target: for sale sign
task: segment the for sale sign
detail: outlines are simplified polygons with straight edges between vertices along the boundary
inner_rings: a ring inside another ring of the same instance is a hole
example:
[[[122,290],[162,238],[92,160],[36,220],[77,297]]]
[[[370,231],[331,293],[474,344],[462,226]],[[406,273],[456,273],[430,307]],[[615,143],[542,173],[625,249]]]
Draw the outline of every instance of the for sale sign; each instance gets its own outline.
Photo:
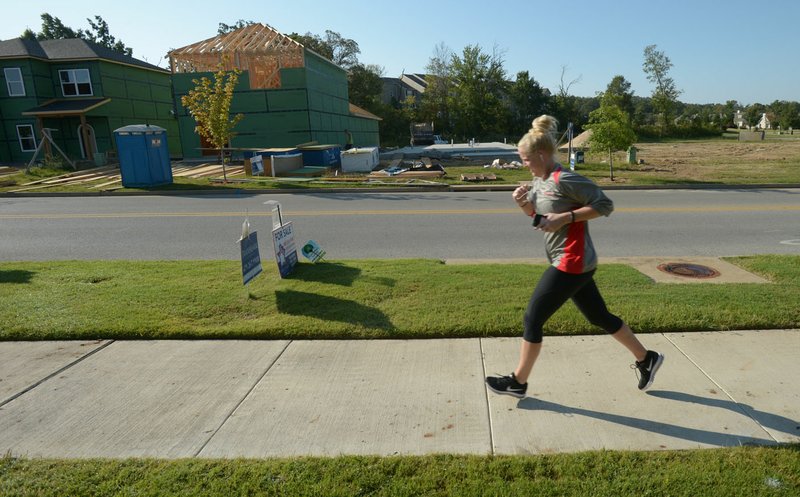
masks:
[[[298,261],[297,253],[294,238],[294,232],[292,222],[288,222],[272,230],[275,256],[281,278],[285,278],[292,272]]]

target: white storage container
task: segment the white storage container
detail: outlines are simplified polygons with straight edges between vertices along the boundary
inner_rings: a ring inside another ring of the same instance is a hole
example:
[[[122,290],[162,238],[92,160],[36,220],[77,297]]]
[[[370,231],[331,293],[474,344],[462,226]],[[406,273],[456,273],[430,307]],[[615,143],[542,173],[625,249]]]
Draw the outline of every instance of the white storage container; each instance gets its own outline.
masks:
[[[341,152],[341,168],[342,172],[371,172],[379,163],[379,151],[378,147],[363,148],[354,148]]]

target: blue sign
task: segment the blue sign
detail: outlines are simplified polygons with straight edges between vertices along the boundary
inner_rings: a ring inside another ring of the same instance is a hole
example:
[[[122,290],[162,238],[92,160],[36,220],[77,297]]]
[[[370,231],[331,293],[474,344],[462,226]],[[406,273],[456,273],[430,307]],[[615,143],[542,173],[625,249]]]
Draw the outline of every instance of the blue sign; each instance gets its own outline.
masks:
[[[285,278],[292,272],[298,261],[297,251],[295,246],[293,226],[291,222],[288,222],[273,230],[273,244],[275,251],[276,260],[281,278]]]
[[[247,237],[240,239],[243,281],[243,285],[247,285],[256,276],[262,272],[262,268],[260,258],[256,232],[252,232]]]

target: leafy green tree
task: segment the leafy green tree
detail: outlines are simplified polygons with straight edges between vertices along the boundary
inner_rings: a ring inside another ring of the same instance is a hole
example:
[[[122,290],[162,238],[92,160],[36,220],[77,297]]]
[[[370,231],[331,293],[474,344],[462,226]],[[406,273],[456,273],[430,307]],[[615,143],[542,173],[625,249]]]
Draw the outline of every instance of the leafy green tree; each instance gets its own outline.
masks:
[[[780,125],[780,126],[784,131],[791,127],[796,128],[800,126],[800,103],[793,101],[784,101],[775,101],[768,106],[769,111],[775,115],[775,121],[774,126]]]
[[[201,136],[205,138],[216,148],[220,150],[220,162],[223,166],[224,181],[227,181],[224,159],[224,149],[230,142],[234,134],[233,130],[243,117],[242,113],[230,117],[230,108],[234,92],[241,71],[237,69],[230,71],[225,71],[221,66],[215,74],[213,83],[207,76],[192,80],[196,87],[180,98],[182,105],[187,108],[196,122],[195,131]]]
[[[249,20],[240,19],[232,25],[230,25],[220,22],[218,25],[218,34],[222,35],[257,23],[255,21]]]
[[[358,43],[351,39],[342,37],[340,33],[326,29],[324,37],[307,32],[304,36],[297,33],[291,33],[288,36],[311,50],[330,60],[335,64],[349,71],[351,68],[359,63],[358,57],[360,50]]]
[[[461,56],[455,55],[452,59],[452,88],[450,94],[450,110],[456,134],[465,138],[502,135],[504,122],[508,122],[509,114],[508,108],[503,101],[507,87],[502,55],[496,48],[492,54],[485,53],[479,45],[470,45],[464,48]]]
[[[666,132],[670,127],[675,114],[674,110],[677,103],[677,98],[681,92],[676,86],[674,81],[669,75],[669,70],[674,66],[665,52],[657,50],[657,45],[648,45],[644,50],[643,70],[648,80],[655,85],[652,95],[652,104],[658,115],[662,134]]]
[[[534,118],[547,112],[548,98],[549,92],[541,87],[537,81],[531,77],[528,71],[521,71],[517,73],[515,81],[511,84],[508,90],[508,98],[510,106],[511,118],[511,125],[509,131],[512,136],[520,136],[525,133],[529,129]]]
[[[585,127],[591,130],[590,145],[593,149],[602,150],[607,150],[609,154],[610,178],[614,181],[613,160],[613,152],[626,149],[636,141],[636,137],[627,114],[616,105],[603,105],[589,115],[589,123]]]
[[[40,40],[63,39],[69,39],[78,38],[93,42],[110,49],[124,54],[130,56],[134,55],[132,48],[126,46],[121,40],[117,40],[110,32],[108,24],[100,15],[94,16],[94,20],[87,18],[90,28],[85,30],[81,29],[75,30],[67,26],[58,18],[46,13],[41,14],[42,24],[41,31],[36,33],[29,29],[26,29],[21,36],[23,39]]]
[[[349,98],[350,102],[371,112],[376,113],[383,89],[383,83],[381,79],[383,72],[383,68],[373,64],[367,65],[357,64],[350,68],[348,76]]]
[[[601,98],[601,105],[614,105],[618,107],[622,110],[632,119],[634,114],[633,95],[634,91],[631,91],[631,83],[626,80],[623,75],[616,75],[608,85]]]

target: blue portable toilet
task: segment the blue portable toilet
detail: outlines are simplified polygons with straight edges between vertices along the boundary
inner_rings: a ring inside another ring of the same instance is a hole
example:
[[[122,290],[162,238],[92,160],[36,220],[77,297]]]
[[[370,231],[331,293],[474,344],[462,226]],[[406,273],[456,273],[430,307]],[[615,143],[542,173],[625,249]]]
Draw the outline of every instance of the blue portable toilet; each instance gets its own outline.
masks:
[[[120,163],[120,169],[123,187],[145,187],[169,184],[173,182],[172,172],[168,148],[166,130],[158,126],[144,125],[130,125],[115,130],[114,132]]]

